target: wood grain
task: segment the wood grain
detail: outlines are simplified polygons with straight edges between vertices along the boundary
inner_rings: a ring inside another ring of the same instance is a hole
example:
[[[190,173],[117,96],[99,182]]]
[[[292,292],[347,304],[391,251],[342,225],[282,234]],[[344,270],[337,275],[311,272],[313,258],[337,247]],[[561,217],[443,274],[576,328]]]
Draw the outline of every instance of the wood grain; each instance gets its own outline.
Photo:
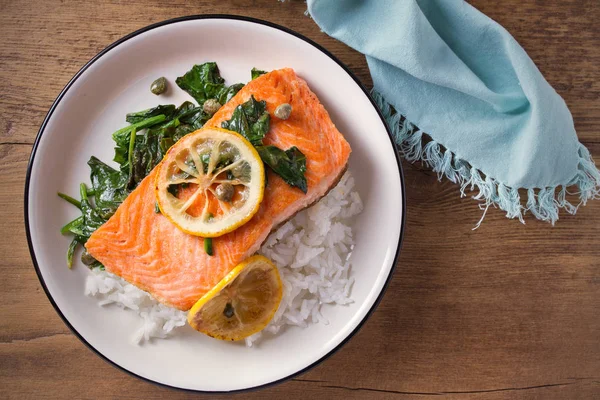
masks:
[[[481,212],[473,200],[459,197],[458,188],[418,165],[405,165],[408,212],[404,245],[397,270],[381,306],[353,340],[325,362],[300,377],[268,389],[235,396],[253,399],[349,398],[398,399],[587,399],[600,398],[600,202],[591,202],[575,216],[563,215],[555,228],[528,217],[526,226],[506,219],[499,210],[490,210],[481,229],[471,231]],[[262,18],[289,27],[323,45],[350,67],[367,86],[371,84],[364,57],[324,34],[304,13],[304,1],[255,0],[203,1],[82,1],[0,0],[0,215],[4,240],[0,241],[0,271],[3,285],[0,294],[0,398],[16,399],[39,398],[191,398],[197,396],[148,384],[111,367],[86,348],[64,325],[42,291],[29,258],[23,224],[22,194],[27,161],[35,135],[52,101],[77,70],[100,50],[127,33],[154,22],[177,16],[204,13],[230,13]],[[571,108],[580,140],[600,159],[600,4],[597,0],[506,0],[498,3],[478,0],[471,3],[507,28],[515,36]]]

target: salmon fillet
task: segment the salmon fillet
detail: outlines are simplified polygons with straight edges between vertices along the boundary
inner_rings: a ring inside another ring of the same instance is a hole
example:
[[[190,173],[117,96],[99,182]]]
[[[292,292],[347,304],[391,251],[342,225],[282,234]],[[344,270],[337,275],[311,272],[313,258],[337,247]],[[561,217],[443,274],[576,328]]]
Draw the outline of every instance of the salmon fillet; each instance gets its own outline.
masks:
[[[213,116],[205,126],[221,127],[221,122],[230,118],[236,106],[248,100],[252,94],[258,100],[265,100],[270,114],[282,103],[292,104],[293,112],[288,120],[271,117],[271,127],[264,140],[264,144],[271,144],[285,150],[296,145],[306,157],[307,193],[290,186],[272,171],[268,172],[268,184],[259,210],[251,220],[236,230],[213,240],[214,255],[209,257],[204,250],[203,239],[182,232],[160,213],[155,213],[154,181],[157,170],[153,170],[127,198],[108,221],[92,234],[85,246],[88,252],[105,266],[106,270],[145,290],[162,303],[186,311],[240,262],[255,253],[273,229],[322,197],[336,184],[346,167],[351,150],[348,143],[334,125],[327,112],[305,82],[290,68],[270,72],[250,82]]]

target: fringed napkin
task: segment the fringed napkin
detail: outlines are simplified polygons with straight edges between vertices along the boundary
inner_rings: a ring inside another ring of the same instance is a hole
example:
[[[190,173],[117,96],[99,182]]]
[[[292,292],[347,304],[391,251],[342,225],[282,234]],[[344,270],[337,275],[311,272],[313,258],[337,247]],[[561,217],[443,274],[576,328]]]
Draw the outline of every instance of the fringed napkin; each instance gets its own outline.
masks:
[[[308,12],[323,31],[366,55],[374,85],[374,94],[407,161],[422,160],[437,173],[460,185],[462,195],[467,188],[478,191],[474,198],[483,202],[482,207],[496,206],[505,211],[508,218],[517,218],[522,221],[524,213],[529,212],[537,218],[555,224],[561,208],[573,215],[587,200],[600,197],[600,174],[587,150],[578,140],[571,115],[564,101],[548,83],[524,50],[504,28],[465,2],[458,0],[308,0]],[[576,194],[580,200],[574,204],[567,200],[567,194]],[[521,198],[519,189],[526,189],[526,199]]]

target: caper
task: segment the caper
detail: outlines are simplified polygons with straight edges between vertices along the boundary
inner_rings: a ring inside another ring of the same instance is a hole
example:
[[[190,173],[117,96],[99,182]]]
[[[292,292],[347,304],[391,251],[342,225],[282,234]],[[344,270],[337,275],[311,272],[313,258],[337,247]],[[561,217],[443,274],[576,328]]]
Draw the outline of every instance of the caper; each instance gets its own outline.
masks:
[[[150,89],[153,94],[158,95],[162,94],[163,93],[167,90],[167,81],[165,77],[161,77],[152,82]]]
[[[215,114],[221,107],[222,105],[215,99],[209,99],[204,102],[203,106],[203,110],[206,114],[211,115]]]
[[[219,158],[217,164],[217,166],[222,167],[224,167],[230,164],[234,161],[235,155],[235,150],[232,146],[228,145],[224,146],[222,146],[219,153]]]
[[[230,318],[234,316],[235,312],[235,310],[231,303],[227,302],[223,312],[223,314],[226,318]]]
[[[81,256],[81,259],[82,263],[89,266],[95,263],[97,260],[86,251],[88,250],[84,250]]]
[[[231,202],[232,199],[234,195],[234,188],[232,184],[228,183],[220,183],[216,188],[216,195],[219,200],[227,202]]]
[[[235,178],[242,180],[246,180],[248,177],[250,173],[249,169],[250,169],[248,164],[244,162],[243,162],[234,166],[231,170],[232,173]]]
[[[289,118],[292,111],[292,106],[288,103],[284,103],[282,104],[281,104],[275,109],[274,114],[277,118],[284,120],[286,120]]]

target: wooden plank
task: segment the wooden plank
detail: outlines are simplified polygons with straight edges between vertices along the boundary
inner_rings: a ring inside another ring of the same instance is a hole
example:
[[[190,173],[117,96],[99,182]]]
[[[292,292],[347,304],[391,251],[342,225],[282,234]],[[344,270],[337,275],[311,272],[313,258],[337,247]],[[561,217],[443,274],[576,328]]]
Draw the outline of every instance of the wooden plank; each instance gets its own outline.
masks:
[[[600,396],[600,326],[597,310],[600,298],[600,202],[592,202],[575,216],[563,215],[555,228],[527,217],[527,225],[507,220],[499,210],[489,210],[484,224],[476,231],[471,230],[482,214],[473,199],[459,197],[459,188],[448,182],[438,183],[436,175],[421,166],[404,163],[408,207],[406,237],[397,272],[381,305],[361,331],[344,348],[318,367],[291,381],[261,391],[237,396],[247,398],[333,398],[416,399],[444,397],[450,399],[589,399]],[[147,384],[110,366],[92,353],[70,333],[48,302],[31,265],[24,234],[22,198],[26,164],[37,129],[56,95],[78,69],[97,52],[121,36],[150,23],[177,16],[207,12],[241,14],[270,20],[295,30],[320,43],[346,63],[366,85],[371,85],[364,57],[322,33],[308,17],[303,16],[305,2],[264,0],[249,1],[136,1],[99,4],[77,0],[69,2],[17,1],[0,3],[0,137],[0,174],[4,186],[0,194],[3,239],[0,243],[0,269],[3,285],[0,297],[0,398],[116,398],[191,398],[196,396]],[[600,17],[598,1],[522,1],[486,2],[478,0],[472,3],[505,26],[521,43],[571,108],[580,139],[600,158]]]

